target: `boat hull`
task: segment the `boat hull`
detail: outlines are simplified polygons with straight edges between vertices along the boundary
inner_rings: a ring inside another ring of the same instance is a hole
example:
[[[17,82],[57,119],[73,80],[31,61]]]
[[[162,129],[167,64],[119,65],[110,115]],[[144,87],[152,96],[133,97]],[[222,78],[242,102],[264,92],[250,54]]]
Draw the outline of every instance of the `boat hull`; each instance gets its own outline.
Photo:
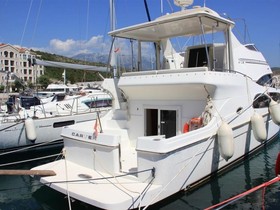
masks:
[[[55,171],[58,176],[50,177],[42,177],[40,181],[54,189],[71,197],[82,201],[91,205],[106,209],[129,209],[153,204],[181,190],[187,190],[204,180],[213,174],[226,169],[242,159],[243,157],[267,144],[279,132],[279,127],[273,123],[269,115],[267,115],[266,119],[268,131],[268,140],[261,143],[254,138],[253,132],[249,122],[237,126],[233,128],[234,142],[234,156],[227,161],[219,155],[218,144],[216,135],[210,135],[206,138],[201,139],[188,145],[183,148],[166,153],[162,153],[142,151],[137,150],[138,173],[117,173],[99,172],[103,169],[94,170],[102,165],[105,168],[110,159],[104,156],[98,160],[98,153],[94,154],[94,149],[98,148],[99,151],[108,152],[108,147],[97,145],[95,141],[82,143],[72,138],[64,136],[65,154],[65,160],[61,160],[37,167],[34,169],[50,169]],[[84,161],[82,157],[78,157],[77,154],[85,154],[85,158],[92,161]],[[108,193],[115,196],[112,198],[106,198]],[[81,150],[73,156],[73,150]],[[189,141],[188,137],[186,134],[184,141]],[[77,163],[72,163],[74,158]],[[86,188],[84,187],[86,182]]]
[[[50,143],[56,141],[62,141],[61,132],[62,128],[69,125],[88,121],[96,119],[96,112],[91,112],[77,115],[73,115],[59,116],[54,117],[33,119],[36,134],[37,138],[34,141],[27,138],[25,125],[23,121],[4,123],[0,124],[1,135],[0,140],[0,150],[4,151],[5,150],[15,149],[21,147],[32,146],[38,144],[46,143]]]

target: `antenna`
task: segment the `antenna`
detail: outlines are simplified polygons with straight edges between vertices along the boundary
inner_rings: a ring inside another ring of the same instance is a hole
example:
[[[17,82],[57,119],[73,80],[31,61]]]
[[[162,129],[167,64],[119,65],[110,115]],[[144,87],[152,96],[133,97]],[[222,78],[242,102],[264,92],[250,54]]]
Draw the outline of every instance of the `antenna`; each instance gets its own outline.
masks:
[[[163,15],[163,1],[161,0],[161,15]]]
[[[204,7],[206,7],[206,0],[204,0]]]
[[[280,40],[279,42],[279,67],[280,65]]]

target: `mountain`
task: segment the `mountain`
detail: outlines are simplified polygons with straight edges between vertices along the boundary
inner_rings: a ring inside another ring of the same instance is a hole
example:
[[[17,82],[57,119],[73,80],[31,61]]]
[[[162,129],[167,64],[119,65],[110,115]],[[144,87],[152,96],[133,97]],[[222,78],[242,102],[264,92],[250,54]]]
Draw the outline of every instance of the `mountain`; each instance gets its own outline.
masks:
[[[44,60],[61,62],[79,64],[98,66],[107,66],[104,64],[108,62],[103,62],[95,61],[97,62],[90,61],[86,61],[83,59],[79,59],[71,58],[59,55],[49,53],[40,51],[33,51],[38,55],[40,55],[40,59]],[[73,84],[77,82],[98,81],[101,79],[99,76],[97,76],[96,72],[80,70],[72,69],[67,69],[67,75],[66,73],[67,80],[71,82]],[[61,81],[62,79],[62,74],[64,70],[63,68],[49,67],[45,67],[45,75],[53,81]],[[101,74],[105,77],[105,72]]]
[[[280,67],[273,67],[271,68],[274,75],[280,75]]]
[[[88,53],[90,54],[84,53],[80,53],[82,54],[78,54],[72,57],[72,59],[83,61],[91,62],[108,63],[108,55],[97,53]],[[117,60],[118,66],[127,70],[128,71],[130,71],[132,68],[131,64],[132,62],[132,56],[130,55],[120,55],[122,56],[117,56]],[[143,56],[142,59],[142,65],[143,69],[151,69],[151,59]],[[134,58],[134,68],[136,67],[137,59],[136,55]]]
[[[80,53],[82,54],[78,54],[70,58],[77,60],[91,62],[100,63],[104,63],[104,64],[108,63],[108,55],[97,53],[89,53],[91,54],[84,53]]]

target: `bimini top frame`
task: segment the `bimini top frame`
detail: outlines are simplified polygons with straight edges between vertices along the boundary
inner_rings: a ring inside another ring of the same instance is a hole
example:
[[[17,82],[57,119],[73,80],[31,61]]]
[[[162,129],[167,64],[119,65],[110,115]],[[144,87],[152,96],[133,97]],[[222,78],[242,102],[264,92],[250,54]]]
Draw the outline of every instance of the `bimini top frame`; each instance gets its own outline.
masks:
[[[220,31],[224,31],[234,26],[234,22],[231,21],[222,17],[214,11],[206,7],[194,7],[196,8],[181,11],[163,16],[158,18],[153,21],[128,27],[110,32],[109,31],[109,35],[116,37],[146,41],[156,42],[164,39],[169,38],[183,36],[193,36],[201,34],[201,23],[203,26],[205,34]]]

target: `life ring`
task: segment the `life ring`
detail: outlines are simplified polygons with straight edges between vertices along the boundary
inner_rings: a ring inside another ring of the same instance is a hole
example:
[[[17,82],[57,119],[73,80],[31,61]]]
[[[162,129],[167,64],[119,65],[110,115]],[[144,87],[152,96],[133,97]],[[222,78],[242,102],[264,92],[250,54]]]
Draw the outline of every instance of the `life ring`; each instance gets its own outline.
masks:
[[[194,130],[199,128],[203,126],[202,125],[203,121],[201,117],[195,117],[191,119],[190,122],[190,130]]]
[[[187,123],[185,123],[183,129],[183,133],[185,133],[189,132],[189,124]]]

